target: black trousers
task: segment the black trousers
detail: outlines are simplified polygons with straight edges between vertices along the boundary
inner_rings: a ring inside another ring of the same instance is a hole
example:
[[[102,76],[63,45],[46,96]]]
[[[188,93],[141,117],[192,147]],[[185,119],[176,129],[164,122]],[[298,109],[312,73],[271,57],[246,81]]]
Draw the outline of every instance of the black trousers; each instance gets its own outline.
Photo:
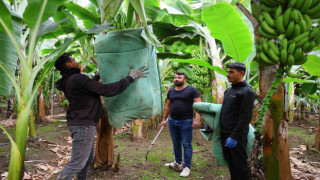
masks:
[[[226,139],[230,137],[230,134],[221,134],[221,141],[223,148],[223,153],[225,158],[228,163],[228,165],[231,177],[231,180],[248,180],[249,178],[249,167],[247,161],[246,146],[247,148],[247,135],[243,135],[239,141],[238,142],[236,147],[235,148],[231,148],[225,147],[225,143]]]

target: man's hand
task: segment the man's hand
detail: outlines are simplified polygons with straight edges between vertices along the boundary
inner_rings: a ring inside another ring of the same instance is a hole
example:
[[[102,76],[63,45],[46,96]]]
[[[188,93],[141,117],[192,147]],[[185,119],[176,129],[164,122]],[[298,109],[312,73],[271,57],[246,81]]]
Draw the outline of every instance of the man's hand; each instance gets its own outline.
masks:
[[[161,123],[161,125],[165,127],[167,125],[167,121],[164,119]]]
[[[200,127],[200,119],[196,118],[195,118],[192,125],[193,128],[196,129]]]
[[[147,77],[145,76],[149,73],[145,71],[149,70],[148,69],[148,68],[144,66],[136,70],[131,70],[129,74],[129,76],[133,78],[134,80],[142,77]]]
[[[235,148],[237,145],[238,141],[235,140],[229,137],[226,141],[225,144],[226,147],[231,148]]]

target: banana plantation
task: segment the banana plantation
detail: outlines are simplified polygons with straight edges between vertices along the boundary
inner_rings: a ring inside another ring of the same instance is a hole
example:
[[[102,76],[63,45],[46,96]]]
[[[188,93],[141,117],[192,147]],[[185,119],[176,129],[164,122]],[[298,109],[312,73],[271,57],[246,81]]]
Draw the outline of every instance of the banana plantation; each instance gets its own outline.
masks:
[[[186,84],[195,88],[200,93],[201,101],[215,105],[223,104],[225,91],[232,86],[228,81],[228,66],[236,62],[243,63],[246,69],[243,79],[249,84],[256,95],[251,121],[252,139],[247,138],[251,150],[248,154],[248,164],[250,172],[250,179],[261,180],[320,179],[320,0],[0,0],[0,133],[0,171],[1,179],[15,180],[26,179],[56,179],[69,161],[73,150],[71,133],[68,128],[69,108],[73,106],[66,97],[71,95],[58,90],[55,85],[59,79],[64,77],[55,66],[57,59],[66,52],[75,59],[82,74],[92,78],[99,74],[101,84],[114,83],[126,77],[132,70],[144,66],[148,68],[148,75],[135,81],[119,95],[98,96],[105,112],[99,120],[94,141],[94,159],[88,170],[88,179],[180,179],[179,173],[165,166],[165,163],[176,160],[168,126],[161,125],[165,115],[169,90],[175,87],[176,72],[183,72],[187,78]],[[219,119],[212,124],[207,122],[208,114],[201,114],[200,129],[193,129],[192,138],[193,153],[190,176],[186,179],[231,179],[227,164],[219,162],[223,153],[217,154],[215,146],[223,146],[216,128],[219,124]],[[212,142],[200,132],[208,126],[213,129]],[[209,116],[216,118],[221,110]],[[85,97],[79,97],[84,102],[90,104]]]

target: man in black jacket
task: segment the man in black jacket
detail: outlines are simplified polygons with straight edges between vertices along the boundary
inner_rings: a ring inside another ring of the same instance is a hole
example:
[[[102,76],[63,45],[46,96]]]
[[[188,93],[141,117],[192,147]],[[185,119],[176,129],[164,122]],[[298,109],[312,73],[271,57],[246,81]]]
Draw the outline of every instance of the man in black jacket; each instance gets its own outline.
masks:
[[[220,118],[221,134],[221,143],[224,144],[223,149],[223,153],[225,158],[228,163],[230,174],[232,180],[249,180],[249,167],[248,167],[246,150],[247,144],[247,137],[249,129],[249,124],[251,120],[253,107],[255,98],[255,94],[251,87],[247,82],[243,80],[246,68],[244,64],[240,63],[234,63],[227,66],[228,70],[228,74],[227,77],[229,82],[232,83],[230,88],[225,91],[224,98],[222,106]]]
[[[72,152],[70,160],[60,174],[58,178],[60,180],[70,180],[77,174],[77,180],[87,180],[88,168],[93,161],[94,153],[94,140],[98,123],[100,118],[104,113],[104,112],[101,102],[100,95],[105,96],[114,96],[121,93],[135,80],[146,75],[146,68],[141,68],[137,70],[131,70],[128,76],[120,80],[120,81],[108,84],[102,84],[97,81],[101,78],[96,75],[92,80],[87,76],[80,73],[80,68],[78,63],[67,52],[58,58],[55,64],[56,69],[58,69],[63,77],[56,82],[56,88],[59,90],[64,92],[65,96],[69,102],[69,104],[66,115],[67,123],[73,140],[72,143]]]

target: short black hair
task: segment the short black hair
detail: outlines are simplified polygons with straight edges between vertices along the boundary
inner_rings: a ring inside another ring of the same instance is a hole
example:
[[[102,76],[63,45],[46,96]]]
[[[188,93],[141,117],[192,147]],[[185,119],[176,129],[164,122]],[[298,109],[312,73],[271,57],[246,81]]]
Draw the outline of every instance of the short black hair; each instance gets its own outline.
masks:
[[[184,75],[184,78],[187,79],[187,77],[185,73],[183,72],[177,72],[174,74],[179,75]]]
[[[55,68],[61,72],[65,71],[67,70],[66,63],[67,62],[71,62],[70,57],[70,53],[66,53],[62,54],[56,61],[55,64]]]
[[[236,70],[246,72],[246,66],[242,63],[241,63],[235,62],[237,63],[230,64],[226,66],[227,68],[236,69]]]

